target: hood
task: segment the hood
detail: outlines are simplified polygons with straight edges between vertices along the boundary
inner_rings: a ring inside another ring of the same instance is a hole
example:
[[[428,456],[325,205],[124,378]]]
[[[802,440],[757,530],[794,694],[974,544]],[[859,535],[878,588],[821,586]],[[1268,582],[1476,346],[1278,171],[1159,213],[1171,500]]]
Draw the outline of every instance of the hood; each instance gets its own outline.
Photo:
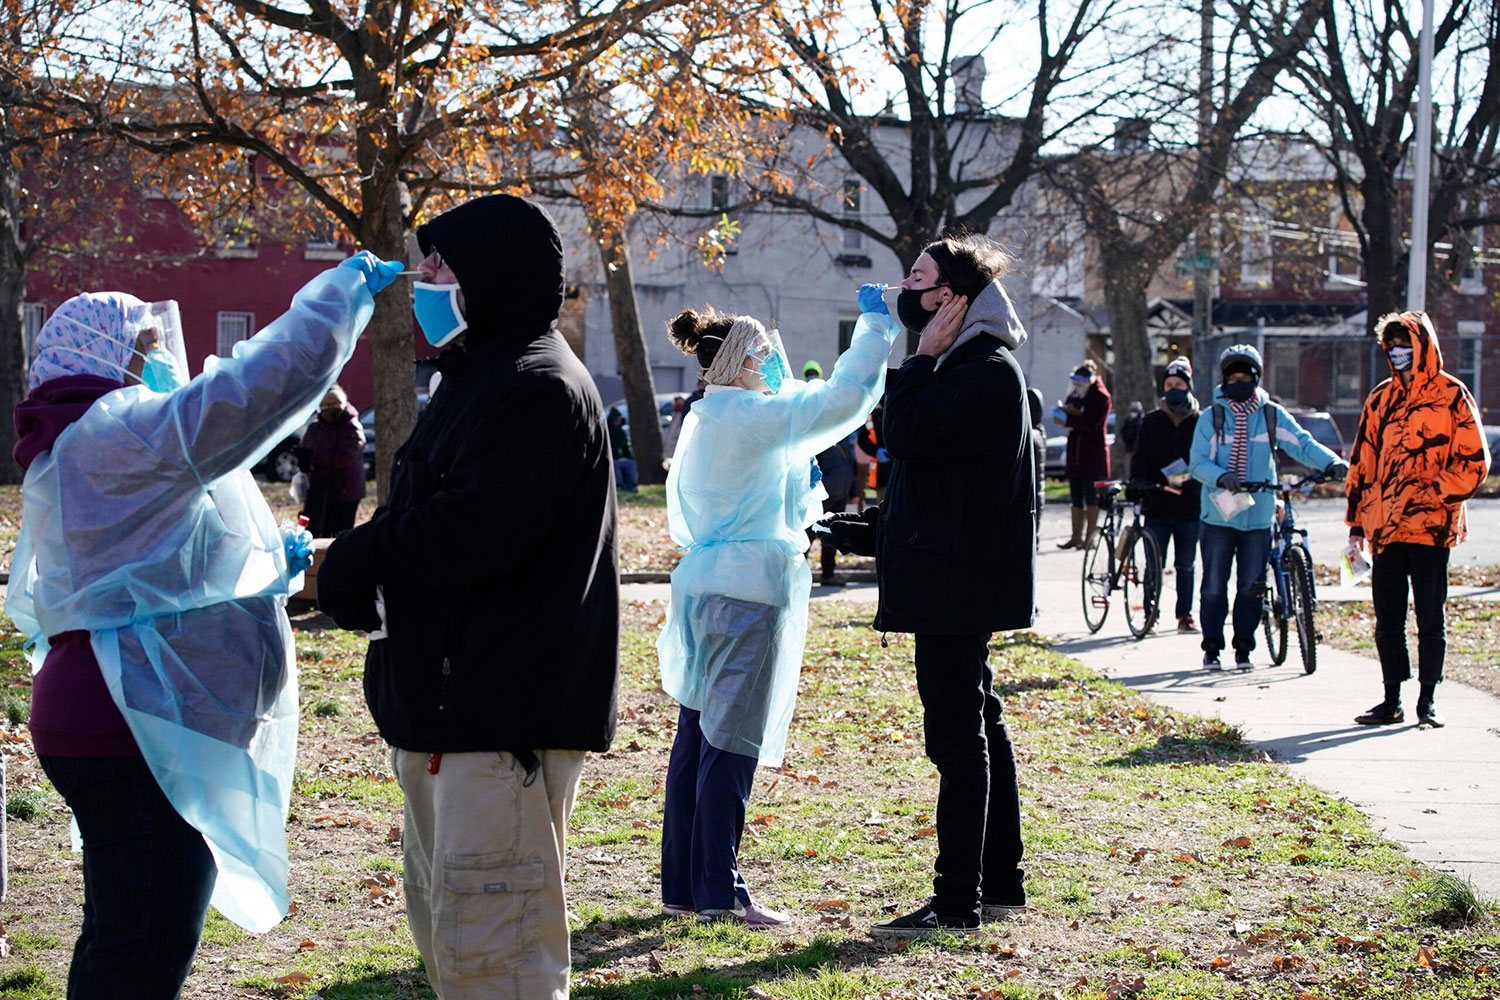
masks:
[[[1028,335],[1017,315],[1012,302],[998,279],[982,290],[970,305],[965,315],[964,324],[953,344],[939,359],[939,364],[965,343],[982,334],[987,334],[998,338],[1008,349],[1015,350],[1026,342]]]
[[[104,377],[84,374],[64,376],[50,379],[31,392],[27,399],[17,405],[13,413],[13,421],[17,436],[12,455],[24,471],[42,453],[50,449],[59,435],[89,409],[97,399],[108,393],[124,387],[124,383]]]
[[[1410,336],[1414,352],[1411,374],[1414,384],[1437,376],[1442,371],[1443,363],[1437,335],[1429,317],[1425,312],[1405,312],[1389,314],[1380,318],[1376,325],[1376,334],[1380,338],[1382,349],[1387,347],[1387,335],[1394,328],[1403,328]],[[1391,368],[1392,378],[1400,382],[1397,373]]]
[[[564,298],[564,263],[560,237],[552,218],[537,204],[512,195],[488,195],[465,203],[419,226],[415,234],[424,257],[436,248],[457,278],[464,296],[468,330],[462,338],[472,349],[494,342],[529,342],[545,334],[556,320]]]

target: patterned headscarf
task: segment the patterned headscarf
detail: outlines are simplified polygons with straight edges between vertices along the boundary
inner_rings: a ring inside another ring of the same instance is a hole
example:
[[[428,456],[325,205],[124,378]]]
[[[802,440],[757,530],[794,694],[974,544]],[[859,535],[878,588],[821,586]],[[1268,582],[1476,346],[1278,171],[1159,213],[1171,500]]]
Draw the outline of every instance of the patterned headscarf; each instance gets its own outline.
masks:
[[[81,293],[61,304],[38,332],[35,344],[35,356],[29,368],[28,387],[33,390],[47,381],[70,375],[95,375],[123,382],[124,370],[128,367],[140,325],[149,311],[145,303],[129,294],[116,292]]]

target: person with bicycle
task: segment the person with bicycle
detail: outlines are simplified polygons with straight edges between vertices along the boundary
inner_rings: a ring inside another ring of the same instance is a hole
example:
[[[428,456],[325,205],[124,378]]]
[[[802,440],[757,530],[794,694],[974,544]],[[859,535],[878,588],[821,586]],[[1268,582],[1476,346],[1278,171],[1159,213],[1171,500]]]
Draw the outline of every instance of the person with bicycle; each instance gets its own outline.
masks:
[[[1283,451],[1306,466],[1321,469],[1324,478],[1343,478],[1349,465],[1317,441],[1258,385],[1263,366],[1258,349],[1243,344],[1230,346],[1220,356],[1221,383],[1215,390],[1211,418],[1197,420],[1190,456],[1190,474],[1203,486],[1200,498],[1200,546],[1203,564],[1200,605],[1204,670],[1221,671],[1220,654],[1225,646],[1224,627],[1230,608],[1228,587],[1231,561],[1237,566],[1233,608],[1233,648],[1237,670],[1252,670],[1250,655],[1256,645],[1255,633],[1263,612],[1261,599],[1275,514],[1275,496],[1265,492],[1246,492],[1245,483],[1277,481],[1276,453]]]
[[[1435,689],[1442,679],[1446,644],[1444,611],[1449,550],[1467,537],[1465,502],[1478,488],[1491,468],[1488,446],[1480,430],[1475,399],[1460,380],[1442,370],[1442,358],[1430,318],[1420,311],[1383,316],[1375,327],[1394,375],[1372,391],[1365,404],[1351,453],[1353,469],[1346,484],[1350,546],[1368,545],[1372,553],[1371,579],[1375,618],[1375,640],[1384,679],[1384,700],[1354,720],[1367,726],[1404,722],[1399,686],[1412,675],[1405,630],[1409,580],[1418,627],[1419,723],[1437,728],[1445,724],[1434,706]]]
[[[1192,613],[1194,577],[1200,525],[1200,484],[1185,475],[1199,412],[1198,404],[1192,393],[1192,365],[1188,358],[1178,357],[1169,362],[1161,383],[1162,397],[1158,407],[1142,419],[1130,468],[1132,484],[1173,488],[1148,490],[1141,498],[1146,530],[1154,540],[1164,567],[1169,539],[1174,545],[1176,573],[1176,615],[1178,632],[1197,632]]]

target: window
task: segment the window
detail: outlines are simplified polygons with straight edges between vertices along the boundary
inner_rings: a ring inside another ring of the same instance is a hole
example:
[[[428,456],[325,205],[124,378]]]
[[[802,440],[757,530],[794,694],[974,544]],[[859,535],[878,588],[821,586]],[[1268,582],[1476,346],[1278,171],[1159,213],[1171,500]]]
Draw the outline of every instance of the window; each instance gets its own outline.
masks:
[[[231,356],[235,344],[248,338],[252,335],[254,327],[254,314],[249,312],[235,312],[227,311],[218,313],[216,351],[218,356],[226,358]]]
[[[1241,248],[1240,284],[1268,285],[1272,278],[1272,249],[1269,221],[1253,203],[1246,203],[1242,213],[1240,237]]]
[[[335,235],[333,224],[325,222],[304,245],[304,259],[313,260],[341,260],[345,255]]]
[[[1470,240],[1472,248],[1460,277],[1458,292],[1468,295],[1482,295],[1484,291],[1482,256],[1484,252],[1485,238],[1485,229],[1481,226],[1469,231],[1464,238]],[[1482,201],[1475,206],[1475,214],[1482,216],[1486,210],[1486,204]]]
[[[845,179],[843,186],[842,212],[845,219],[858,220],[861,214],[861,183],[857,178]],[[862,249],[863,234],[854,229],[846,228],[843,231],[843,248],[847,251],[857,251]]]
[[[1446,366],[1453,375],[1463,381],[1477,399],[1480,391],[1482,340],[1485,328],[1484,321],[1458,321],[1457,326],[1458,339],[1454,358],[1445,358]]]
[[[1363,402],[1362,381],[1362,356],[1368,349],[1364,343],[1335,344],[1332,402],[1334,406],[1359,407]]]
[[[44,323],[46,318],[46,308],[44,303],[23,303],[22,310],[22,321],[23,339],[26,362],[28,366],[35,356],[35,343],[37,334]]]
[[[1298,344],[1293,341],[1279,341],[1272,350],[1271,369],[1271,384],[1266,388],[1284,402],[1292,402],[1297,400],[1299,388],[1299,371]]]
[[[1353,283],[1361,280],[1361,252],[1358,237],[1352,225],[1340,206],[1336,204],[1331,214],[1330,227],[1332,234],[1325,242],[1328,255],[1327,268],[1330,287],[1349,288],[1359,287]]]
[[[222,258],[241,259],[254,259],[257,255],[254,227],[248,218],[242,218],[227,220],[220,225],[220,234],[217,244],[217,256]]]
[[[717,211],[726,211],[730,204],[729,189],[729,176],[720,174],[710,176],[710,209]]]
[[[841,356],[850,346],[857,320],[852,318],[839,319],[838,328],[838,344],[837,353]]]

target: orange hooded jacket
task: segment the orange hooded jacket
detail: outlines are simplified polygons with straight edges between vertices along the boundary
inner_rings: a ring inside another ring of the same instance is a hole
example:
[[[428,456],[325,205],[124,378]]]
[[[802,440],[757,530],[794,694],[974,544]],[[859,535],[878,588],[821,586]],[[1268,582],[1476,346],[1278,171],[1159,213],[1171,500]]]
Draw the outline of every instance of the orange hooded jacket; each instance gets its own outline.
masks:
[[[1375,552],[1396,541],[1451,548],[1467,538],[1465,502],[1476,491],[1488,473],[1491,458],[1478,422],[1476,402],[1462,382],[1442,370],[1442,359],[1434,329],[1426,313],[1408,312],[1382,317],[1375,330],[1386,348],[1391,330],[1402,329],[1409,333],[1414,353],[1409,387],[1394,376],[1378,385],[1366,401],[1350,456],[1351,470],[1346,482],[1347,502],[1346,522],[1354,535],[1362,532]]]

